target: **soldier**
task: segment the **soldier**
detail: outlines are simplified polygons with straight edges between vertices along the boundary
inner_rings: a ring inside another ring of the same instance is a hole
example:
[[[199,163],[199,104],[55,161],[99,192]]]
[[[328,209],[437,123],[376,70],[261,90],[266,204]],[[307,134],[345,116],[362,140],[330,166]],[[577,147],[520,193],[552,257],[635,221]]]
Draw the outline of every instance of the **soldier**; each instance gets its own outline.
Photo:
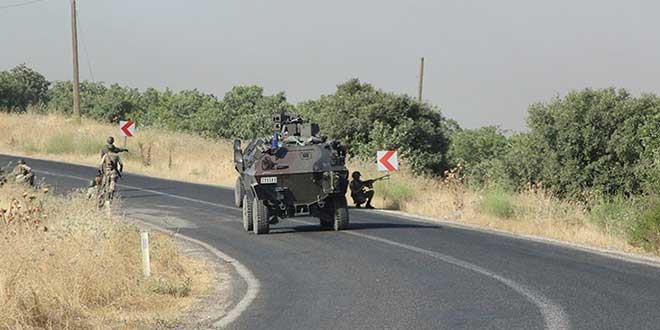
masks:
[[[93,180],[91,180],[88,186],[87,197],[89,199],[93,197],[97,197],[100,196],[102,185],[102,176],[100,171],[99,171]]]
[[[106,145],[102,148],[101,153],[101,157],[110,152],[114,153],[127,152],[128,152],[128,149],[124,148],[119,148],[114,145],[114,137],[110,136],[106,139]]]
[[[356,208],[360,208],[362,204],[366,202],[365,208],[370,209],[375,209],[371,204],[372,199],[374,195],[373,184],[374,180],[368,180],[364,181],[360,180],[361,175],[359,171],[352,172],[352,180],[349,185],[351,192],[351,196],[355,204]]]
[[[103,155],[100,165],[100,169],[103,175],[102,183],[104,188],[105,196],[108,200],[112,199],[116,190],[116,183],[119,177],[121,177],[121,173],[123,170],[123,164],[120,159],[118,153],[110,152]]]
[[[0,186],[7,182],[6,174],[5,173],[4,169],[0,168]]]
[[[15,176],[16,183],[29,184],[30,186],[34,186],[34,174],[32,170],[26,163],[23,159],[20,159],[12,174]]]

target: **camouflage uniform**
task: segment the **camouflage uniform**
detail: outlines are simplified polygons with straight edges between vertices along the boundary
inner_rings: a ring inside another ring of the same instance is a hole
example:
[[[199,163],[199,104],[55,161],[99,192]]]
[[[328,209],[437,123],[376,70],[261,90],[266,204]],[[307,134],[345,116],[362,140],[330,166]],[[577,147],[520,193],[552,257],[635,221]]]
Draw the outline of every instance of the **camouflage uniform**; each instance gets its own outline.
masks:
[[[356,171],[352,175],[353,180],[350,182],[349,187],[351,191],[351,196],[357,208],[360,208],[362,204],[366,202],[365,208],[373,209],[371,202],[374,195],[374,190],[369,190],[366,188],[372,188],[374,183],[370,180],[364,181],[360,180],[360,173]]]
[[[22,160],[20,160],[17,165],[14,169],[13,174],[15,178],[16,183],[27,184],[33,187],[34,183],[34,174],[31,168]]]
[[[88,186],[87,197],[89,199],[93,197],[95,197],[100,196],[102,185],[102,177],[100,173],[96,175],[94,180],[91,180]]]
[[[101,172],[103,173],[103,186],[108,199],[112,199],[115,191],[116,191],[116,183],[123,169],[123,164],[120,159],[118,154],[110,152],[103,155],[100,165]]]
[[[119,148],[114,145],[114,138],[112,137],[108,137],[106,141],[107,143],[101,150],[101,157],[108,153],[115,153],[126,152],[129,150],[125,148]]]
[[[7,178],[6,180],[6,175],[3,169],[0,168],[0,186],[2,186],[5,182],[6,184]]]

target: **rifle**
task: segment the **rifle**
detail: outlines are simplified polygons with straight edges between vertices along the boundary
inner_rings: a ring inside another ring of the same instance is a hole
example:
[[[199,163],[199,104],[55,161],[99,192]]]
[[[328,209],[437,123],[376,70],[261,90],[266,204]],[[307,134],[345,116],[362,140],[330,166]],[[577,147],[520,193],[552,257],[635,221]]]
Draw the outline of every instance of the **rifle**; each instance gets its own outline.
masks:
[[[390,178],[390,174],[387,174],[383,176],[377,178],[371,179],[364,181],[364,184],[369,187],[372,187],[375,182],[383,180],[389,180]]]

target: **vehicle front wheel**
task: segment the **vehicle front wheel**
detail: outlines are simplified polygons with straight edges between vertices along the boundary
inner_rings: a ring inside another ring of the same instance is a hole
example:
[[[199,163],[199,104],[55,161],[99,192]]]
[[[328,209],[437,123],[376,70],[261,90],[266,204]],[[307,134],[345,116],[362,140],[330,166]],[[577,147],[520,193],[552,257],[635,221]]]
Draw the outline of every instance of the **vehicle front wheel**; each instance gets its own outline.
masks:
[[[326,205],[326,207],[319,209],[318,218],[319,218],[320,226],[322,227],[329,228],[333,228],[334,224],[334,212],[333,205]]]
[[[237,177],[235,185],[234,193],[235,201],[235,206],[240,208],[243,204],[244,194],[242,182],[240,177]]]
[[[248,232],[252,231],[253,229],[253,211],[252,200],[245,194],[243,195],[242,204],[242,217],[244,229]]]
[[[341,196],[334,199],[334,221],[333,226],[335,231],[344,230],[348,228],[349,222],[349,218],[347,202],[345,197]]]

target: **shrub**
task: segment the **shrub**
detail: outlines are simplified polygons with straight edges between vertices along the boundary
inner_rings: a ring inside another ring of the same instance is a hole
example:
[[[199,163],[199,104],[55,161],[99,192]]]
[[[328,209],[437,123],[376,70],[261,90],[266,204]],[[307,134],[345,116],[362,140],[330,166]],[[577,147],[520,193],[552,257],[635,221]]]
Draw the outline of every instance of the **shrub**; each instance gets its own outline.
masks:
[[[486,214],[506,219],[511,218],[514,214],[514,207],[511,195],[503,191],[495,190],[486,193],[480,203],[480,211]]]
[[[393,209],[400,209],[401,204],[414,198],[415,196],[415,190],[407,184],[402,182],[394,182],[387,181],[383,182],[377,182],[375,186],[375,190],[383,197],[386,204],[386,208]]]
[[[608,233],[619,235],[627,235],[628,227],[640,218],[640,214],[644,201],[639,198],[628,198],[621,196],[610,198],[602,198],[591,204],[590,220],[598,225]]]
[[[646,209],[632,226],[630,229],[629,241],[632,245],[640,247],[650,252],[660,253],[660,203],[658,200],[654,200]]]
[[[92,155],[99,154],[103,146],[103,143],[97,139],[85,139],[78,142],[75,147],[81,153],[85,155]]]
[[[55,135],[50,139],[46,143],[45,148],[45,152],[49,154],[69,154],[75,152],[75,144],[74,135],[71,133],[60,133]]]

